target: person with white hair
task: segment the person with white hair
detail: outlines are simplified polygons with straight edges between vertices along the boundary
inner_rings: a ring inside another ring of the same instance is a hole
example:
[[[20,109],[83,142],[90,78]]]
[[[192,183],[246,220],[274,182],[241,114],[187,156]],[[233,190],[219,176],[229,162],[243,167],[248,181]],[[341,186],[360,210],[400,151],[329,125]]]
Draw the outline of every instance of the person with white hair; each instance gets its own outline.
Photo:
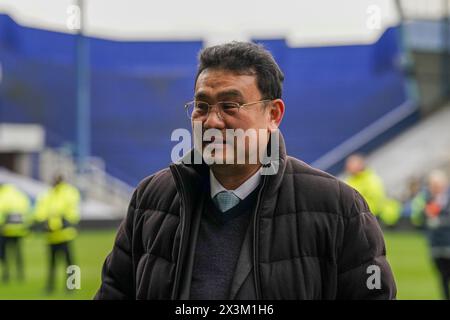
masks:
[[[440,275],[443,292],[445,299],[450,300],[449,286],[450,280],[450,190],[448,176],[442,171],[436,170],[431,172],[428,176],[426,189],[413,199],[413,205],[412,220],[415,225],[424,225],[427,233],[431,256],[436,267]]]

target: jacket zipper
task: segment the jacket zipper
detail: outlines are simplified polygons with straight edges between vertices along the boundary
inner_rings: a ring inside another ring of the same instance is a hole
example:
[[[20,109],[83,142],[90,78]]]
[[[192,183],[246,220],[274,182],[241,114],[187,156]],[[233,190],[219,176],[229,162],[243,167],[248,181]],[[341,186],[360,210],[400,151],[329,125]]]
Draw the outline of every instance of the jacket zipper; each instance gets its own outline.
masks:
[[[186,214],[182,214],[180,211],[181,236],[180,234],[180,246],[178,254],[177,263],[175,273],[174,286],[172,291],[172,295],[171,300],[178,300],[179,290],[179,282],[181,274],[182,267],[183,261],[182,257],[183,257],[184,246],[186,245],[186,237],[188,233],[185,229],[186,227]],[[180,173],[179,173],[177,167],[173,166],[174,171],[176,178],[179,182],[181,187],[181,200],[184,205],[184,209],[186,209],[186,204],[184,190]]]
[[[258,216],[259,208],[266,181],[267,176],[263,176],[263,181],[260,192],[259,192],[255,209],[254,219],[253,238],[253,259],[254,277],[256,296],[256,300],[261,300],[261,295],[262,297],[260,285],[259,263],[259,232],[257,232],[259,229],[259,221]]]
[[[258,216],[259,208],[262,196],[266,182],[267,176],[264,176],[260,192],[259,192],[255,209],[254,219],[253,238],[253,254],[254,276],[256,296],[256,300],[260,300],[262,295],[261,292],[260,284],[259,263],[258,265],[259,257],[259,235],[257,231],[259,228],[259,221]],[[181,235],[180,248],[179,250],[175,275],[174,285],[171,299],[174,300],[178,299],[179,282],[181,274],[183,259],[182,260],[184,247],[187,241],[186,240],[187,233],[185,229],[186,223],[185,219],[186,215],[182,215],[180,212]],[[173,172],[176,173],[176,179],[181,182],[181,177],[175,165],[173,168]],[[181,199],[185,204],[185,197],[184,190],[180,182],[181,188]]]

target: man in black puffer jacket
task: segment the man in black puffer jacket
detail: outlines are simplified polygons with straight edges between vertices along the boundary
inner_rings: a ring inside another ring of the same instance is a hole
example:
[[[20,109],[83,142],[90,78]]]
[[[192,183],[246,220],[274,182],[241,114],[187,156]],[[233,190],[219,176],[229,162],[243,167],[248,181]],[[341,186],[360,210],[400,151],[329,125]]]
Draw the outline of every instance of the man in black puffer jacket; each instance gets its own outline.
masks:
[[[204,49],[200,55],[200,63],[195,84],[195,100],[187,104],[186,108],[191,119],[201,124],[202,134],[209,129],[217,129],[223,136],[208,140],[190,152],[180,161],[142,181],[133,194],[127,215],[118,232],[113,250],[104,262],[101,286],[96,295],[95,299],[395,299],[396,288],[392,272],[386,258],[385,245],[380,227],[359,193],[334,177],[287,155],[282,134],[275,134],[284,114],[285,106],[281,98],[283,74],[269,52],[260,46],[251,43],[233,42]],[[267,134],[257,136],[259,146],[267,146],[263,155],[253,149],[250,143],[241,144],[245,154],[245,164],[236,160],[237,149],[231,153],[227,129],[264,130]],[[249,160],[253,154],[258,154],[256,163]]]

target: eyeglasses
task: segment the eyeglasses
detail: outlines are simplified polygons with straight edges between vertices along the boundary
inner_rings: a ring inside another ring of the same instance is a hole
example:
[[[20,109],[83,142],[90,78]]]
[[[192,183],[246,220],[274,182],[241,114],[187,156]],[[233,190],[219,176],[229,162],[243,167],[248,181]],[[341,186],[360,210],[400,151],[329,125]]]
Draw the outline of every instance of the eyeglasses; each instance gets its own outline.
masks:
[[[209,114],[209,110],[213,108],[213,106],[217,106],[218,110],[217,114],[222,121],[226,117],[235,117],[239,112],[241,108],[245,107],[259,103],[264,103],[272,101],[272,100],[267,99],[243,104],[237,102],[227,101],[222,101],[215,104],[210,104],[206,102],[196,100],[186,103],[184,107],[186,111],[188,118],[194,120],[204,118]]]

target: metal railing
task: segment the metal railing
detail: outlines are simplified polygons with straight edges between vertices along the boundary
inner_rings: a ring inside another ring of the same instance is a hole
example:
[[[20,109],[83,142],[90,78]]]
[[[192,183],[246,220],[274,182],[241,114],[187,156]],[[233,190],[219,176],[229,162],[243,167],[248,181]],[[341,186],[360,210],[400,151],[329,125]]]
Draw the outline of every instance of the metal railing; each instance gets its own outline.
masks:
[[[101,158],[95,157],[89,157],[81,170],[77,166],[75,158],[63,149],[53,149],[47,148],[40,154],[40,177],[44,182],[51,183],[55,175],[62,174],[66,180],[79,188],[83,197],[87,197],[113,205],[123,207],[127,205],[133,192],[133,188],[119,179],[107,173],[105,169],[105,163]]]
[[[410,101],[405,101],[405,102],[377,120],[373,123],[334,148],[312,163],[313,166],[325,171],[342,161],[347,157],[367,144],[411,115],[419,109],[418,105]]]

